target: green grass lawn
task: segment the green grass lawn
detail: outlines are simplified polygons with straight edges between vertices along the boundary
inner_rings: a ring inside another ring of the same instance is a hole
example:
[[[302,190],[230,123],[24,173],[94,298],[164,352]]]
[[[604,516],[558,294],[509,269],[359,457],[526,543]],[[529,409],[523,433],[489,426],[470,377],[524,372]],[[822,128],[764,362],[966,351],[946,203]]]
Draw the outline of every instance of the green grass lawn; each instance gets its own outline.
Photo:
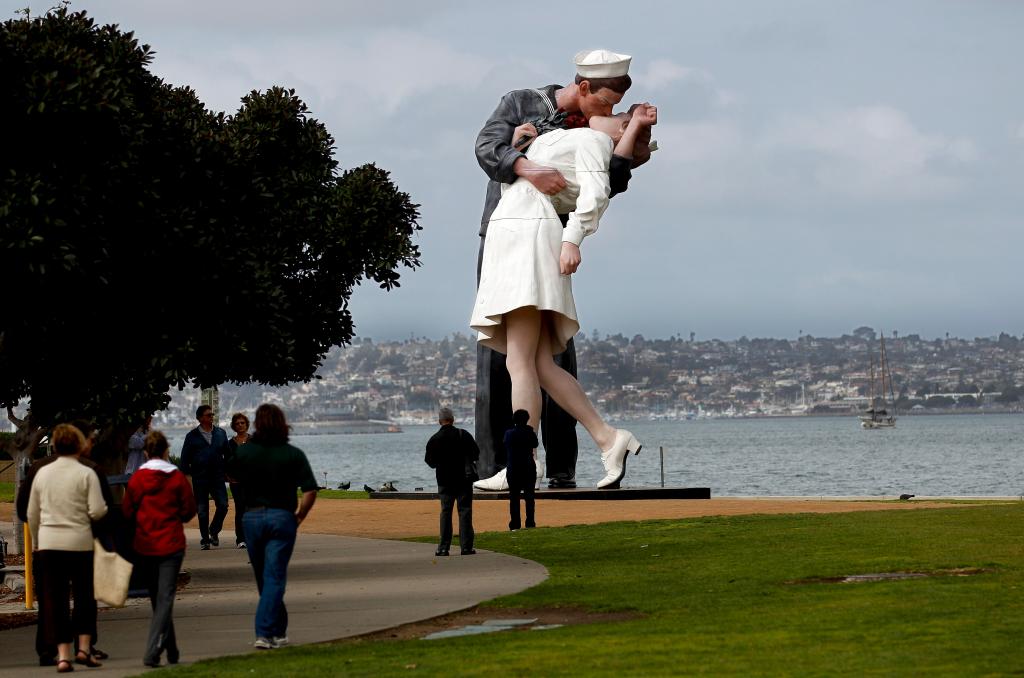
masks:
[[[369,499],[369,493],[362,490],[355,491],[349,490],[319,490],[317,495],[318,499]]]
[[[10,503],[14,502],[14,482],[0,482],[0,503]]]
[[[515,631],[440,641],[348,641],[210,661],[175,671],[175,675],[480,675],[838,675],[1003,675],[1024,673],[1024,503],[929,510],[812,515],[752,516],[605,524],[479,535],[477,546],[522,556],[545,564],[551,579],[525,592],[491,602],[496,607],[580,606],[596,610],[631,610],[641,617],[627,622],[580,625],[545,631]],[[942,571],[956,568],[983,568],[981,574],[866,583],[791,583],[800,580],[892,571]]]

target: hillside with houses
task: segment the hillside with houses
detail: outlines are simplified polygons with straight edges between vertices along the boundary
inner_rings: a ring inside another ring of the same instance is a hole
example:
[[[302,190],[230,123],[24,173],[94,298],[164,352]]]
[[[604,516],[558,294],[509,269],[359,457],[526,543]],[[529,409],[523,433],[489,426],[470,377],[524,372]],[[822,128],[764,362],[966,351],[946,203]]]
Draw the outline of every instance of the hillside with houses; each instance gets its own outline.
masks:
[[[862,327],[840,337],[800,336],[796,339],[740,338],[736,340],[698,339],[694,336],[651,339],[640,336],[581,334],[576,339],[581,383],[604,414],[617,418],[679,419],[712,416],[795,416],[854,413],[867,406],[872,359],[877,361],[880,337],[872,328]],[[276,402],[284,407],[295,421],[324,422],[373,419],[407,423],[432,423],[439,403],[450,404],[463,422],[474,412],[476,342],[466,334],[454,334],[439,340],[422,338],[393,341],[356,340],[353,345],[331,351],[320,370],[318,379],[282,388],[225,385],[220,388],[221,411],[252,410],[259,402]],[[1007,334],[969,339],[953,337],[927,338],[890,332],[885,337],[898,411],[902,413],[1014,411],[1024,410],[1024,339]],[[170,409],[158,415],[158,422],[166,426],[191,425],[198,392],[175,393]]]

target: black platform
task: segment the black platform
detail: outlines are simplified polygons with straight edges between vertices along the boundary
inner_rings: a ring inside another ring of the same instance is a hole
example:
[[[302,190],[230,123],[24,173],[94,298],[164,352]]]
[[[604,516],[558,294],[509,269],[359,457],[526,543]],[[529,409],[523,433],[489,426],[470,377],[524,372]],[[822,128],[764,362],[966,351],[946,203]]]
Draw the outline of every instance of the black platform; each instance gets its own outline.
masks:
[[[540,500],[636,500],[663,499],[711,499],[710,488],[654,487],[627,487],[619,489],[598,489],[589,487],[570,489],[550,489],[545,487],[535,492],[535,499]],[[432,490],[419,492],[369,492],[370,499],[397,499],[410,500],[429,499],[438,500],[438,494]],[[475,500],[508,500],[508,491],[477,491],[473,494]]]

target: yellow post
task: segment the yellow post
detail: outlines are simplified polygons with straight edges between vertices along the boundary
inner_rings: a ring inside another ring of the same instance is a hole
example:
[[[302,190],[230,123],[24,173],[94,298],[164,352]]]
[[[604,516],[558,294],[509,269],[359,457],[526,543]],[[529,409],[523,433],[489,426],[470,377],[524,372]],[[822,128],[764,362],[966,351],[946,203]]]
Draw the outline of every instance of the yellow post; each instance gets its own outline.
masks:
[[[34,608],[34,586],[32,556],[32,545],[31,534],[28,523],[23,523],[24,537],[24,543],[25,547],[24,551],[25,581],[25,607],[30,610]]]

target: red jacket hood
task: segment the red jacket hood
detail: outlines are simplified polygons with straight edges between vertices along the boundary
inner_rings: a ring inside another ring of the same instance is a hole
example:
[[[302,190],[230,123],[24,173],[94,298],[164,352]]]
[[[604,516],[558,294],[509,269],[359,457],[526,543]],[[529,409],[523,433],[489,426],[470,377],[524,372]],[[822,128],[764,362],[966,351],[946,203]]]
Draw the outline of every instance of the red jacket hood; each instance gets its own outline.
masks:
[[[122,505],[125,516],[135,520],[134,549],[142,555],[165,556],[185,549],[185,538],[182,525],[195,515],[196,503],[190,486],[184,474],[166,462],[155,465],[151,459],[132,475],[125,493]]]

